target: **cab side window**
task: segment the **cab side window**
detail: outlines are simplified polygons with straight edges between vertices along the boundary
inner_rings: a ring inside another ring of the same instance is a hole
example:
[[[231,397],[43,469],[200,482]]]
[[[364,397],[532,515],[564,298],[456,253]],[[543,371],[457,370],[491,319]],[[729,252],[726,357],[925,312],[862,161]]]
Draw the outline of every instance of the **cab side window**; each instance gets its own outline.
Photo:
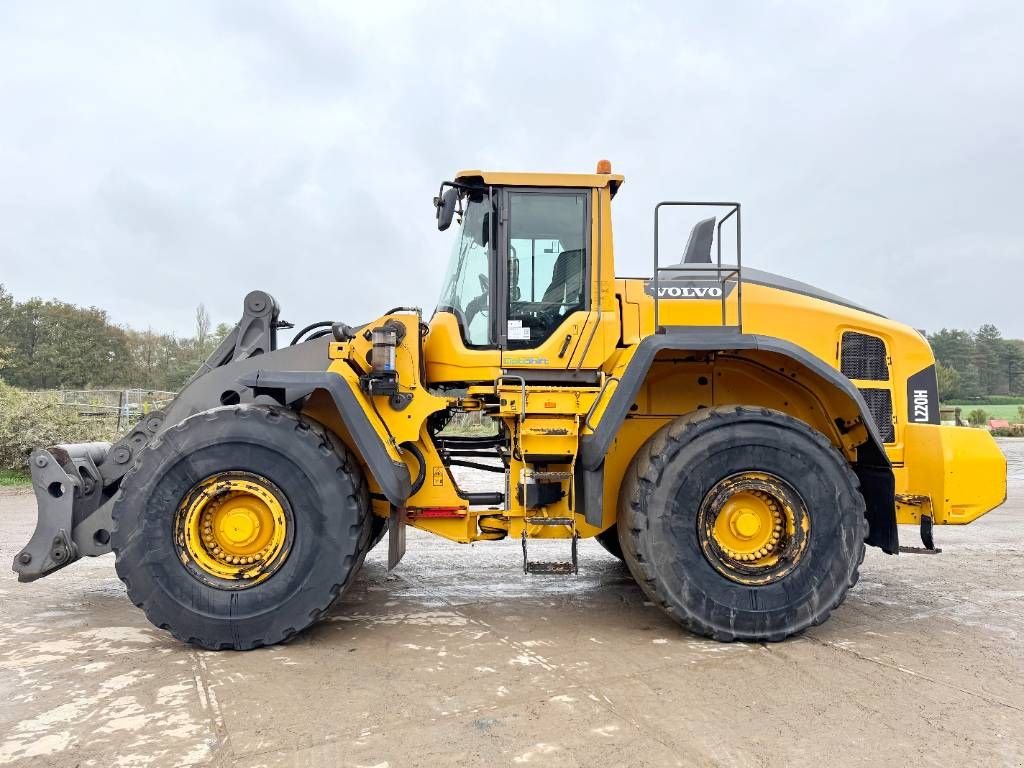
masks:
[[[509,218],[507,256],[508,261],[507,336],[509,349],[535,347],[549,337],[570,313],[585,308],[587,296],[587,193],[568,191],[555,193],[509,192],[508,207]]]

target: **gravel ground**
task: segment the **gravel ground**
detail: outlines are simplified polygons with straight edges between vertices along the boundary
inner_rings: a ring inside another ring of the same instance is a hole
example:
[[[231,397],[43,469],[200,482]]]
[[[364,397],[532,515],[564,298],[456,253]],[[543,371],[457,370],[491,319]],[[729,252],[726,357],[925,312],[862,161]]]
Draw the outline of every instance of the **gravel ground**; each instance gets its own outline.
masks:
[[[550,765],[554,766],[1021,765],[1024,757],[1024,562],[1020,549],[1024,509],[1024,440],[1001,442],[1010,460],[1010,499],[1005,506],[969,527],[936,529],[943,555],[889,557],[869,549],[859,584],[826,625],[778,645],[719,644],[688,635],[645,602],[623,566],[590,541],[581,543],[581,572],[577,577],[522,576],[518,542],[458,546],[411,531],[406,559],[390,577],[385,574],[382,550],[374,552],[351,594],[318,625],[288,645],[244,653],[196,651],[151,627],[126,598],[109,556],[82,562],[31,585],[19,585],[10,571],[0,578],[0,765],[79,766],[441,766]],[[0,558],[8,564],[35,524],[32,496],[0,489]],[[568,544],[553,542],[537,546],[538,555],[561,559]]]

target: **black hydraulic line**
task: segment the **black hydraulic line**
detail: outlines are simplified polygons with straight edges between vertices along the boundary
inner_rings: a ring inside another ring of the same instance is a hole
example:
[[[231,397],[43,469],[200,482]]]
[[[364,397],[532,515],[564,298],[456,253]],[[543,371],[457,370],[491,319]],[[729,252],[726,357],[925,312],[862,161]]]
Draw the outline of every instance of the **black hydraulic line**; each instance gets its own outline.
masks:
[[[402,449],[397,442],[387,422],[382,417],[378,408],[373,389],[374,379],[369,379],[369,399],[372,409],[384,428],[392,444],[401,455]]]
[[[483,506],[484,505],[500,505],[505,503],[505,495],[501,492],[472,492],[463,494],[463,498],[471,505]]]
[[[455,459],[447,462],[447,466],[458,466],[470,468],[497,473],[505,474],[505,466],[499,466],[483,464]]]
[[[441,451],[447,449],[450,444],[452,447],[467,448],[472,446],[489,447],[500,445],[504,443],[503,438],[499,435],[494,436],[480,437],[442,437],[435,440],[435,443]]]
[[[426,467],[426,463],[422,452],[411,442],[402,443],[403,448],[415,456],[419,466],[418,474],[412,484],[409,495],[411,497],[419,491],[425,481]]]
[[[303,328],[297,332],[290,343],[290,345],[294,345],[298,343],[305,334],[315,329],[327,327],[328,328],[333,325],[333,321],[318,321],[320,322],[313,323]]]

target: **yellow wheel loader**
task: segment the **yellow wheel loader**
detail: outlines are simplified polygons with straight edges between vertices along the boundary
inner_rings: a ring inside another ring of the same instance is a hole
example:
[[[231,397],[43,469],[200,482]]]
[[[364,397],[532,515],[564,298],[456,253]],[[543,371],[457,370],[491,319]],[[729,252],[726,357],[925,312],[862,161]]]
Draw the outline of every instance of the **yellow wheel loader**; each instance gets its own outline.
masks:
[[[665,202],[655,206],[653,270],[650,278],[615,277],[611,205],[624,180],[603,160],[593,175],[464,171],[442,184],[433,204],[439,230],[458,225],[438,305],[428,322],[418,309],[398,307],[359,327],[329,320],[306,327],[282,347],[278,304],[263,291],[248,294],[240,323],[165,410],[148,415],[117,442],[54,446],[32,453],[31,470],[39,507],[37,529],[13,563],[21,581],[33,581],[84,557],[112,552],[129,597],[155,625],[206,649],[246,649],[286,641],[315,621],[350,586],[368,550],[387,534],[389,569],[401,560],[408,525],[460,542],[520,540],[526,572],[576,572],[578,539],[592,536],[626,564],[647,597],[687,629],[718,640],[778,641],[824,621],[856,582],[867,544],[896,555],[899,523],[919,526],[925,552],[935,552],[932,525],[969,523],[1005,500],[1006,461],[987,431],[940,425],[934,357],[916,330],[806,284],[742,266],[740,204]],[[712,212],[696,224],[686,243],[664,243],[672,214]],[[493,472],[494,490],[470,492],[459,487],[453,466]],[[535,539],[563,539],[563,562],[531,561]],[[452,428],[477,419],[484,429]]]

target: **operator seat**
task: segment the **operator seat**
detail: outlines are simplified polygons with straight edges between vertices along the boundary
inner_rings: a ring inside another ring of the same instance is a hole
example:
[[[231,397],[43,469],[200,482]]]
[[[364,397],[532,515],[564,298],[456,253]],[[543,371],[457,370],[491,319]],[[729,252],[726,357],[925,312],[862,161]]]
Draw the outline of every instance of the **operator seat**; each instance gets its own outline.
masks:
[[[571,308],[581,304],[584,268],[582,249],[565,250],[557,256],[553,269],[551,282],[543,294],[542,300],[545,304],[556,305],[560,307]]]

